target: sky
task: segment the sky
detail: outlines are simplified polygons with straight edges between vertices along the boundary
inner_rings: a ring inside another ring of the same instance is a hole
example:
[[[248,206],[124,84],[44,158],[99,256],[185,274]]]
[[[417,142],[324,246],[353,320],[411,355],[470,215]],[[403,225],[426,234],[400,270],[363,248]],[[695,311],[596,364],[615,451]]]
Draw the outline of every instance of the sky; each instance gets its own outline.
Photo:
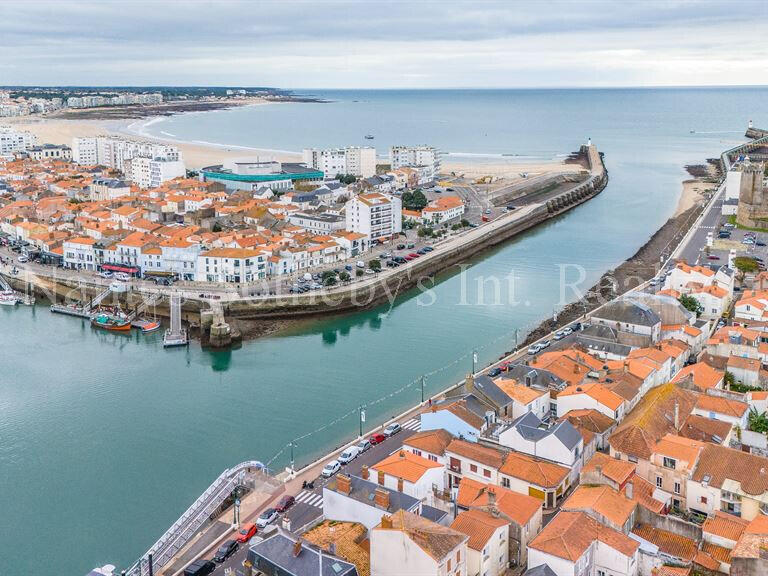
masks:
[[[84,2],[76,1],[0,0],[0,85],[88,85],[111,86],[142,85],[261,86],[288,88],[483,88],[617,86],[744,85],[768,84],[768,43],[763,41],[768,7],[766,0],[741,0],[737,2],[694,0],[594,1],[590,0],[501,2],[435,0],[303,1],[116,1]]]

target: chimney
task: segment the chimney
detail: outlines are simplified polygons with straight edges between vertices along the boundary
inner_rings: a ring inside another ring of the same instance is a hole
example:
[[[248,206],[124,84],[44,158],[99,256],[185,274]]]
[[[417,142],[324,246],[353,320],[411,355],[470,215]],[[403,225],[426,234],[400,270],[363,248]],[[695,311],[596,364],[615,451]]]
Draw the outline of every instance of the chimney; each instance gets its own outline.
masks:
[[[302,548],[302,541],[303,540],[299,539],[294,543],[293,550],[293,557],[297,557],[300,555]]]
[[[369,478],[369,474],[368,465],[363,465],[361,469],[361,476],[364,480],[368,480]]]
[[[331,542],[329,545],[329,551],[328,549],[329,554],[335,556],[336,554],[336,544],[335,542]]]
[[[336,487],[338,492],[347,495],[349,495],[351,491],[351,479],[349,475],[343,474],[337,474],[337,483]]]
[[[374,501],[377,506],[386,510],[389,508],[390,504],[389,492],[387,490],[380,488],[376,488],[374,494]]]
[[[392,529],[393,525],[391,516],[385,515],[381,517],[381,527],[385,529]]]
[[[487,490],[488,500],[488,506],[492,508],[496,507],[496,497],[495,490],[491,487],[490,486]]]
[[[679,430],[680,429],[679,420],[679,403],[676,399],[675,401],[674,408],[674,424],[675,430]]]
[[[465,383],[466,392],[472,392],[474,389],[474,378],[472,374],[471,373],[467,375]]]
[[[628,362],[626,359],[623,364],[623,372],[626,373],[628,372]]]
[[[627,498],[631,500],[632,498],[633,500],[633,482],[628,482],[626,485],[625,493]]]
[[[578,364],[574,363],[573,366],[573,372],[574,374],[578,374],[579,372],[579,368]]]

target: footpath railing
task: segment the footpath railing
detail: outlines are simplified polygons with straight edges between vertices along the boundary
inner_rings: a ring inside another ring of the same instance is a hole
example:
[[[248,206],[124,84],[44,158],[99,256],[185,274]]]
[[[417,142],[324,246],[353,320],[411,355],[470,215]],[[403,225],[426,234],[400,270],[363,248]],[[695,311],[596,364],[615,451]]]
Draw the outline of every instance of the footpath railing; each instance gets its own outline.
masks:
[[[151,546],[143,556],[126,571],[126,576],[145,576],[150,574],[150,555],[154,574],[167,564],[188,542],[197,532],[209,518],[231,494],[234,489],[244,481],[245,473],[250,470],[266,471],[266,467],[261,462],[253,460],[244,462],[224,471],[156,542]]]

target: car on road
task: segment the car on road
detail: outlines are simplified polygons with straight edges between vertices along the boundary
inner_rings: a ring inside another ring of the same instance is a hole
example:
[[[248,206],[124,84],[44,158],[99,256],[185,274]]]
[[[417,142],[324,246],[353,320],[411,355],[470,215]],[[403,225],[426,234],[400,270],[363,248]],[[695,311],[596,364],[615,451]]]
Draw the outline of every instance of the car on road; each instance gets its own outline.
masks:
[[[542,349],[549,347],[551,343],[550,342],[549,340],[544,340],[540,342],[539,345]]]
[[[213,558],[213,561],[220,564],[224,562],[233,554],[238,550],[239,546],[238,542],[234,540],[228,540],[220,546],[217,551]]]
[[[755,243],[756,246],[766,246],[766,243],[760,240],[757,240]]]
[[[360,453],[364,453],[372,447],[372,443],[368,440],[364,439],[357,444],[357,448],[360,450]]]
[[[708,258],[710,260],[720,260],[720,257],[716,255],[709,255]]]
[[[573,333],[573,328],[571,327],[567,327],[563,329],[562,332],[565,336],[569,335]]]
[[[353,269],[352,265],[347,264],[347,265],[344,266],[344,269],[347,271],[352,271]]]
[[[398,433],[402,430],[400,423],[392,423],[385,428],[382,433],[386,437],[390,437]]]
[[[426,246],[422,249],[426,252],[431,252],[435,249],[434,248],[430,246]]]
[[[118,272],[114,274],[114,278],[117,280],[122,281],[129,281],[131,277],[127,274],[123,272]]]
[[[290,495],[284,495],[280,500],[275,507],[278,512],[283,513],[287,511],[291,507],[295,504],[295,497]]]
[[[252,537],[256,535],[257,531],[256,525],[252,523],[247,523],[242,525],[239,531],[236,539],[238,543],[245,543],[249,541]]]
[[[396,247],[397,250],[404,250],[406,248],[405,244],[398,244]]]
[[[748,237],[745,237],[742,241],[741,243],[747,245],[754,245],[755,243],[756,242],[752,239]]]
[[[322,476],[328,478],[332,476],[339,471],[341,467],[340,463],[336,460],[332,460],[325,465],[321,472]]]
[[[274,508],[268,508],[263,512],[256,521],[256,526],[259,528],[264,528],[269,525],[273,523],[278,517],[278,511]]]
[[[184,576],[206,576],[212,573],[216,568],[216,564],[212,561],[200,559],[194,562],[184,569]]]
[[[540,345],[538,344],[534,344],[528,348],[527,353],[530,355],[534,355],[538,353],[541,349]]]
[[[517,208],[513,205],[507,205],[506,208],[507,211],[513,211]]]
[[[486,209],[484,212],[484,214],[488,215],[492,214],[492,210],[490,209]]]
[[[26,263],[29,261],[29,257],[26,255],[21,255],[17,259],[19,263]]]
[[[488,371],[487,375],[492,378],[500,375],[502,371],[501,368],[497,367],[493,367]]]
[[[371,435],[369,439],[371,445],[376,445],[381,443],[386,440],[386,436],[380,433],[376,433],[372,435]]]
[[[416,245],[412,242],[409,242],[406,246],[407,249],[413,249],[415,246]]]
[[[357,446],[353,446],[348,448],[341,453],[338,458],[339,463],[343,465],[347,464],[353,460],[359,455],[360,451]]]
[[[563,330],[559,330],[561,331],[557,331],[554,335],[554,339],[556,340],[560,340],[564,338],[566,334],[565,334]]]
[[[113,273],[112,272],[108,270],[106,270],[99,272],[99,274],[102,278],[104,278],[108,279],[113,277]]]
[[[732,229],[736,227],[736,225],[732,223],[728,222],[730,223],[726,223],[722,226],[725,228]]]

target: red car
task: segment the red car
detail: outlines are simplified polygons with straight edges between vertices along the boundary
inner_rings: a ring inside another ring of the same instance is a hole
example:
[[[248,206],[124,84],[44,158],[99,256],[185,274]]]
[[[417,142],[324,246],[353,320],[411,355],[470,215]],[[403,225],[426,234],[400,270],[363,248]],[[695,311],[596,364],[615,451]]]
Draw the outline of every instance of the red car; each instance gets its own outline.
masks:
[[[403,257],[407,261],[411,261],[416,258],[413,255],[409,254]]]
[[[386,436],[380,433],[376,433],[378,434],[373,434],[369,439],[369,440],[372,445],[376,445],[386,440]]]
[[[282,513],[295,504],[295,497],[288,495],[283,496],[275,507],[278,512]]]
[[[417,253],[413,252],[408,254],[408,256],[415,259],[415,258],[419,258],[421,256]]]
[[[508,371],[510,364],[509,362],[504,362],[500,364],[499,367],[501,371]]]
[[[247,523],[242,525],[241,529],[239,531],[236,539],[238,543],[245,543],[249,541],[252,537],[256,535],[257,531],[256,525],[252,523]]]

